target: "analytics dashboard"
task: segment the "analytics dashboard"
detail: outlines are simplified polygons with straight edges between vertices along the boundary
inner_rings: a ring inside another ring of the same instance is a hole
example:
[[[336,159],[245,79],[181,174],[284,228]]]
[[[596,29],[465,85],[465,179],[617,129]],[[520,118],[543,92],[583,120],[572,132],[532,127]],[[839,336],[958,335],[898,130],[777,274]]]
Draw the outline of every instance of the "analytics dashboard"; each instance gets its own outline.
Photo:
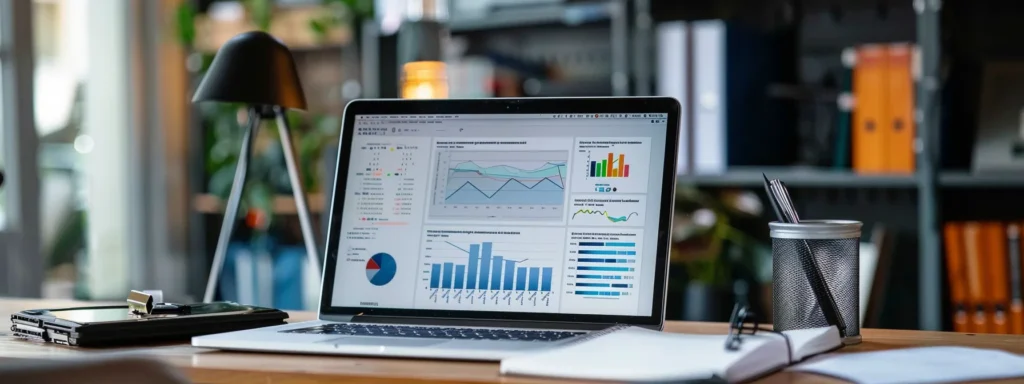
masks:
[[[652,312],[659,218],[662,196],[668,116],[661,113],[606,114],[356,115],[348,169],[338,174],[346,180],[331,306],[348,307],[650,316]]]

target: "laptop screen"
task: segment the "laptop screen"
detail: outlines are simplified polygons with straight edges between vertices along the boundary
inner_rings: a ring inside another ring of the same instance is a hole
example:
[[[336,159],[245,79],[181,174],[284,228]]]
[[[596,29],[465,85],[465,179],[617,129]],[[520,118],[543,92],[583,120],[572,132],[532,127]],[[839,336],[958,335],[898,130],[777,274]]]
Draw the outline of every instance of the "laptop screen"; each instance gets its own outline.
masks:
[[[655,288],[657,240],[662,198],[668,116],[662,113],[619,114],[355,115],[348,172],[338,174],[347,179],[342,212],[331,305],[337,307],[516,312],[630,316],[651,316]]]

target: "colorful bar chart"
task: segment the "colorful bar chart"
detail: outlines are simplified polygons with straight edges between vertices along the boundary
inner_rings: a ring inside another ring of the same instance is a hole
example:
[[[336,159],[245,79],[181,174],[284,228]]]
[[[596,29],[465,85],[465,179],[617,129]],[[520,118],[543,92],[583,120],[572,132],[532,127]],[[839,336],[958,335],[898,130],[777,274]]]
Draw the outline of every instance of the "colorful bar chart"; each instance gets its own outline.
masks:
[[[521,261],[505,259],[502,255],[491,255],[495,245],[491,242],[483,242],[479,244],[471,244],[468,250],[455,247],[466,252],[468,259],[465,263],[450,262],[432,263],[430,270],[430,289],[470,289],[500,291],[527,291],[550,292],[552,288],[553,267],[524,267],[518,266]]]
[[[629,177],[630,165],[625,163],[625,154],[620,154],[608,153],[606,158],[602,158],[600,161],[592,160],[590,164],[590,177]]]

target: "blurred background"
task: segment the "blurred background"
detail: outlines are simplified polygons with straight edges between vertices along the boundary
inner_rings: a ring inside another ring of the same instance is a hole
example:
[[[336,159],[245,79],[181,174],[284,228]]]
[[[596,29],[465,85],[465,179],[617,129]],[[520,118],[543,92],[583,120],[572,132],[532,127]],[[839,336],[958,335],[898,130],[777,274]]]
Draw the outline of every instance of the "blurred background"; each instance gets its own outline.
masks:
[[[268,31],[289,46],[298,63],[310,109],[289,114],[315,225],[322,236],[343,107],[351,99],[413,97],[673,96],[681,100],[683,111],[668,310],[669,319],[726,320],[735,300],[749,301],[765,319],[771,319],[771,244],[766,223],[774,218],[761,185],[761,172],[786,182],[803,218],[855,219],[865,222],[861,250],[861,318],[866,327],[953,330],[955,317],[975,308],[1004,309],[1014,268],[1020,269],[1019,224],[1024,224],[1024,203],[1017,198],[1024,189],[1024,55],[1023,4],[930,0],[275,0],[0,0],[0,167],[9,177],[0,192],[0,296],[123,300],[128,289],[163,289],[168,301],[198,301],[202,297],[241,141],[245,113],[237,105],[191,105],[190,98],[219,46],[235,34],[256,29]],[[218,297],[291,309],[312,309],[319,283],[303,266],[303,249],[295,207],[274,129],[264,129],[259,137]],[[951,255],[968,260],[947,265]]]

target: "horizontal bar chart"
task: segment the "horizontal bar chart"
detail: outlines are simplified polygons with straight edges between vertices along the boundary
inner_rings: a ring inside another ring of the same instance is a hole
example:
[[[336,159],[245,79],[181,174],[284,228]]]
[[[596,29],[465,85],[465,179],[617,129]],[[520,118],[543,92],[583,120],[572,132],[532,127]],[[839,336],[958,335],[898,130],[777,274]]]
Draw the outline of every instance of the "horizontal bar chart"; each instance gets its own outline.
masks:
[[[579,258],[578,261],[581,262],[607,263],[635,263],[635,260],[629,259],[616,259],[594,258]]]
[[[629,272],[634,270],[634,268],[626,267],[616,267],[594,266],[578,266],[576,270],[589,271],[597,271],[620,272]]]
[[[614,291],[576,291],[574,292],[576,295],[589,296],[618,296],[622,295],[622,292]]]
[[[578,254],[587,255],[630,255],[635,256],[637,252],[633,251],[626,251],[604,250],[579,250]]]
[[[637,245],[633,242],[579,242],[578,245],[581,246],[606,247],[634,247]]]
[[[620,280],[624,277],[620,275],[596,275],[582,274],[574,276],[578,279],[609,279]]]

